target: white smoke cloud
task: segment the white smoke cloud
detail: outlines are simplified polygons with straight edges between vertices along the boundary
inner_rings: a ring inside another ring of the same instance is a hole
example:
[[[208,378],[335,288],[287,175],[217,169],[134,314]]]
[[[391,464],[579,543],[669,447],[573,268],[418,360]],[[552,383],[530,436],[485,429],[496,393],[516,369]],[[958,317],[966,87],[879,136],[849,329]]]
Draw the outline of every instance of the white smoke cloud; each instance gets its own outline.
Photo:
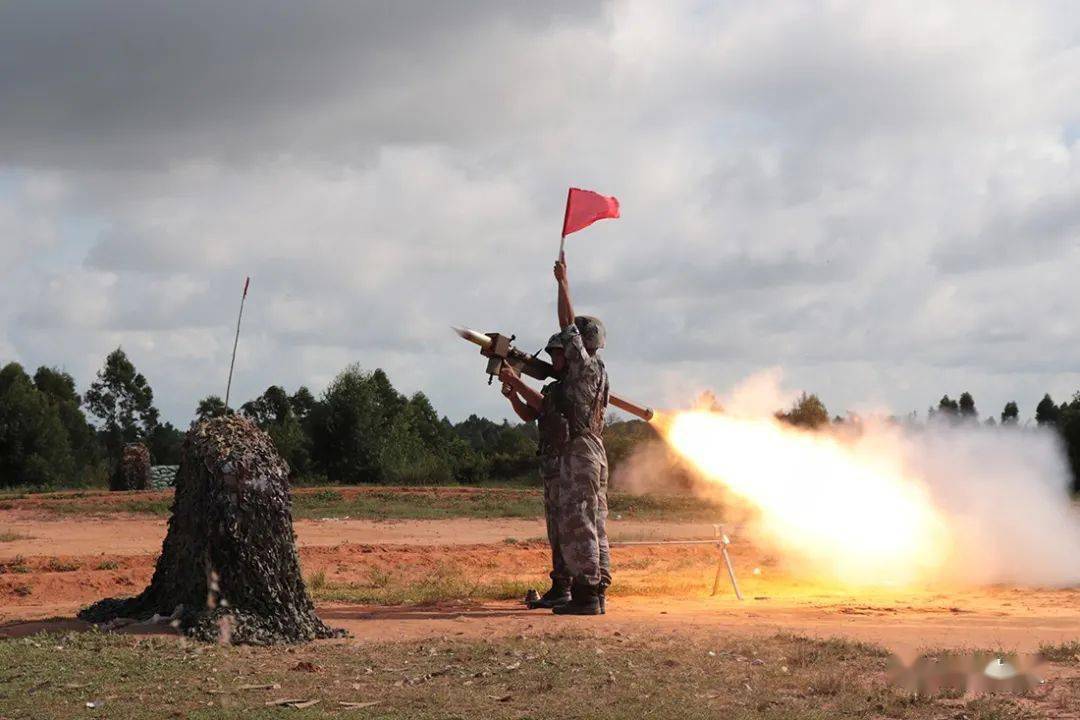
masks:
[[[777,553],[785,570],[848,585],[911,583],[954,585],[1012,584],[1062,587],[1080,583],[1080,510],[1069,495],[1071,475],[1057,434],[1044,429],[932,421],[928,426],[874,418],[810,433],[779,424],[772,415],[792,394],[780,389],[781,372],[775,369],[749,377],[724,397],[725,413],[695,425],[698,436],[688,443],[680,430],[669,433],[673,445],[690,461],[700,482],[695,489],[712,498],[720,488],[745,524],[743,532],[768,551]],[[651,449],[620,470],[619,476],[628,479],[659,475],[657,449]]]
[[[938,427],[921,430],[904,429],[897,432],[902,455],[910,473],[924,482],[953,532],[954,547],[948,570],[956,580],[985,583],[1019,583],[1033,585],[1068,585],[1080,583],[1080,512],[1069,496],[1070,473],[1059,438],[1051,431],[1025,428],[964,426]]]

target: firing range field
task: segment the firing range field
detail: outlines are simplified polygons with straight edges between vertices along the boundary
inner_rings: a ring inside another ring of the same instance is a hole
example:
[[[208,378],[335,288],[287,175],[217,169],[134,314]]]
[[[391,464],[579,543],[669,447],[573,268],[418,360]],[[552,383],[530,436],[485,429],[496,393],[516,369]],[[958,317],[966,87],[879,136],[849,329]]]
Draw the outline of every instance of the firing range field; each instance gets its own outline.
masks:
[[[556,698],[568,705],[563,717],[700,717],[709,714],[773,717],[1080,717],[1080,589],[988,588],[839,592],[786,577],[776,562],[733,534],[732,557],[746,600],[737,602],[725,577],[717,597],[709,597],[717,556],[713,546],[624,547],[613,550],[614,585],[609,616],[573,619],[525,609],[517,601],[528,587],[545,588],[548,557],[538,491],[476,488],[405,489],[301,488],[294,491],[295,528],[304,575],[324,621],[348,630],[352,638],[287,649],[207,648],[171,637],[167,626],[132,626],[122,634],[83,633],[85,624],[72,619],[79,608],[103,597],[138,593],[149,581],[165,532],[171,493],[66,493],[0,496],[0,717],[70,717],[77,711],[112,717],[159,717],[139,700],[155,696],[182,716],[234,712],[250,716],[447,717],[539,717]],[[1048,681],[1024,697],[965,698],[955,695],[915,701],[885,683],[886,650],[902,654],[979,649],[1033,652],[1052,648],[1054,661],[1041,670]],[[683,496],[615,496],[609,532],[613,540],[709,538],[722,510]],[[280,699],[321,700],[307,710],[265,705]],[[342,703],[378,703],[356,709]]]

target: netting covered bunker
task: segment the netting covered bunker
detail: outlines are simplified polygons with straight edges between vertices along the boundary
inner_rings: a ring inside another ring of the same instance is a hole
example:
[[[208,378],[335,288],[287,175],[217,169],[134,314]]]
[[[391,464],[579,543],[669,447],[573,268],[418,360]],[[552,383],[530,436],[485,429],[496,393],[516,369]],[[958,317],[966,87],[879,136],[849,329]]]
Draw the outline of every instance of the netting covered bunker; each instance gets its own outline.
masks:
[[[131,443],[124,446],[121,457],[116,468],[110,477],[110,490],[149,490],[151,473],[151,460],[150,453],[146,446],[140,443]]]
[[[327,627],[316,615],[301,574],[292,525],[287,463],[281,459],[268,435],[248,420],[233,415],[200,422],[188,432],[183,448],[168,531],[150,585],[137,597],[104,599],[80,611],[79,618],[100,624],[119,618],[146,620],[156,615],[174,618],[188,634],[201,640],[253,644],[295,643],[342,634]]]

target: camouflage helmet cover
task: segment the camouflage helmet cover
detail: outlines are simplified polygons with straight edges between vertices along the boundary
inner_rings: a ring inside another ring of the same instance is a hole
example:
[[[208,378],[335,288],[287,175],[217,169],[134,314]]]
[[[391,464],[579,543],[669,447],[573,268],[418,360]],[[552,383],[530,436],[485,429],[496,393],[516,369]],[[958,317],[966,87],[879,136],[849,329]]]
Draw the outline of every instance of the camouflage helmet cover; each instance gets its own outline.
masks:
[[[604,347],[605,343],[606,333],[604,325],[598,318],[591,316],[576,316],[574,322],[582,336],[582,341],[587,351],[593,352]]]
[[[561,333],[556,333],[550,337],[545,346],[544,350],[550,355],[552,349],[563,349],[564,347],[561,336]]]

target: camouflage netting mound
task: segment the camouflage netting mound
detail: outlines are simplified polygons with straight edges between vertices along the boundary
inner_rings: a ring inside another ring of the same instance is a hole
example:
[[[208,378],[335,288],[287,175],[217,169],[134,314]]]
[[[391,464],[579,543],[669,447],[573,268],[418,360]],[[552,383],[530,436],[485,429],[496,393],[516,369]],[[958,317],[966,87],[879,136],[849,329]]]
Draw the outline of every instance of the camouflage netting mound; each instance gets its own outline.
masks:
[[[126,490],[145,490],[150,488],[151,463],[149,450],[142,443],[131,443],[124,446],[120,461],[110,480],[110,489],[119,491]]]
[[[151,583],[138,597],[105,599],[80,611],[79,618],[98,624],[123,619],[147,620],[155,616],[174,618],[188,634],[200,640],[255,644],[292,643],[340,635],[318,619],[302,578],[293,535],[287,465],[277,453],[268,435],[245,418],[227,416],[201,422],[187,434],[176,479],[176,492],[166,538]]]

